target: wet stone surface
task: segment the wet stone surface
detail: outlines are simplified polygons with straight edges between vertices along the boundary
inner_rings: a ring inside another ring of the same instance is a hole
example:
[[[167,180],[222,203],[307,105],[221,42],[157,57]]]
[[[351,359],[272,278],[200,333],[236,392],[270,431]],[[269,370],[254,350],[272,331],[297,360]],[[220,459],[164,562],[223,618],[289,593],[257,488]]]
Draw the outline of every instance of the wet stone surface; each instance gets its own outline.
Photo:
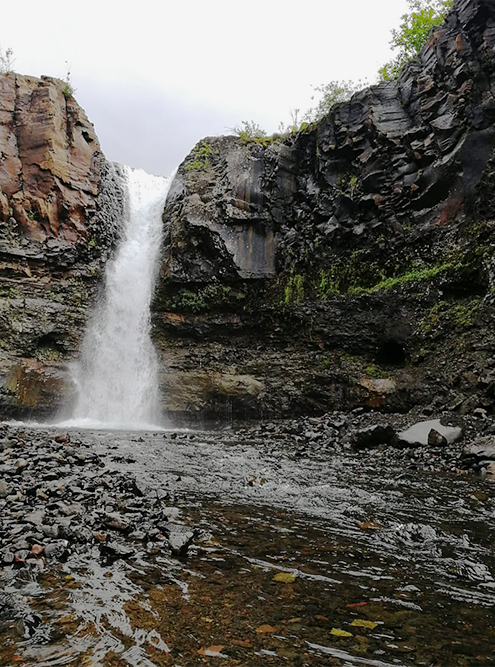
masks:
[[[74,431],[63,433],[53,429],[3,426],[0,439],[0,665],[233,665],[383,665],[493,665],[495,586],[495,485],[490,482],[490,449],[494,423],[487,416],[456,421],[438,414],[444,424],[463,428],[463,439],[449,444],[431,438],[430,446],[404,446],[393,436],[422,421],[421,416],[356,413],[234,427],[218,430],[139,433]]]

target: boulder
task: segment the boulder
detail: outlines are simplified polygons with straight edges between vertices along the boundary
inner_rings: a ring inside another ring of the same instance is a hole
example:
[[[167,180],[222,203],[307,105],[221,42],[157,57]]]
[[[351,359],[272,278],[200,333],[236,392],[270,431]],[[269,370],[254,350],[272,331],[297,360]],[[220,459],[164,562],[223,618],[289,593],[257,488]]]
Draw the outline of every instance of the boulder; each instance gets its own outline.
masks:
[[[372,448],[384,444],[390,444],[394,438],[395,432],[394,428],[390,425],[375,425],[355,431],[351,436],[351,441],[354,448],[359,450],[362,449]]]
[[[478,461],[495,461],[495,436],[485,436],[477,439],[465,447],[463,451],[463,457],[476,459]]]
[[[459,427],[443,426],[439,420],[430,420],[416,423],[404,431],[400,432],[396,435],[395,442],[398,446],[407,447],[415,447],[441,444],[450,444],[459,440],[463,435],[463,429]]]

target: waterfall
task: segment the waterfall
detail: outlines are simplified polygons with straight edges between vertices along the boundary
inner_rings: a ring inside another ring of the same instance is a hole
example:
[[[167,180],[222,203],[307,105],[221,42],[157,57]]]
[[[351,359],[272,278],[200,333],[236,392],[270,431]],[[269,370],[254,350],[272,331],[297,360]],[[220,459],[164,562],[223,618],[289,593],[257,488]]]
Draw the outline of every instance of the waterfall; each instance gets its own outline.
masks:
[[[150,337],[150,305],[157,276],[162,232],[162,213],[170,179],[150,175],[141,170],[124,168],[128,194],[122,236],[114,259],[108,262],[106,269],[104,291],[89,324],[83,343],[80,360],[75,369],[74,377],[77,388],[77,399],[71,420],[66,425],[92,427],[141,428],[152,427],[160,422],[157,357]]]

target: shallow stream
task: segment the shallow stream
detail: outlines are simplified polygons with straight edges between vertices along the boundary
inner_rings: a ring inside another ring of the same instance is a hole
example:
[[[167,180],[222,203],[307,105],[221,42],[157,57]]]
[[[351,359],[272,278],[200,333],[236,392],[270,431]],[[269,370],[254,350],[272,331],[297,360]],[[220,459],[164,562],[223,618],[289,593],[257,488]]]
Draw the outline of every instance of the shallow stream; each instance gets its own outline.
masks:
[[[411,469],[368,454],[335,451],[323,445],[305,454],[287,433],[268,434],[246,429],[141,433],[70,431],[71,445],[97,452],[110,478],[139,480],[140,494],[161,506],[179,531],[191,530],[190,546],[173,554],[160,536],[142,543],[129,557],[103,560],[97,543],[74,549],[66,561],[34,572],[29,568],[3,570],[3,590],[23,608],[0,626],[1,665],[171,665],[182,666],[209,664],[258,666],[271,665],[469,666],[494,664],[495,616],[495,485],[469,475]],[[23,429],[23,440],[51,437],[49,431]],[[106,502],[112,511],[112,490],[107,482]],[[79,489],[84,496],[85,471],[81,468]],[[135,506],[127,506],[127,516],[132,517]]]

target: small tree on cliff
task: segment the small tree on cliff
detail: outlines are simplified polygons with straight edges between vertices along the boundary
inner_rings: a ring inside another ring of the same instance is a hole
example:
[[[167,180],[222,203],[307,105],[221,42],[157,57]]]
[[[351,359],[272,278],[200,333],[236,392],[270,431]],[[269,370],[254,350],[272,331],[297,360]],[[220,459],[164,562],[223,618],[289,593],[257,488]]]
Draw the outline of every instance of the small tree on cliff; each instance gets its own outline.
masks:
[[[396,78],[404,65],[415,57],[426,42],[431,28],[442,23],[446,14],[453,7],[453,0],[408,0],[411,12],[402,16],[402,22],[398,30],[392,30],[392,36],[391,45],[393,49],[399,49],[396,57],[384,65],[379,71],[380,80],[390,80]]]
[[[9,74],[13,72],[13,63],[14,65],[13,50],[8,47],[4,53],[0,46],[0,74]]]
[[[304,115],[305,122],[314,122],[319,120],[325,116],[333,106],[337,103],[346,101],[350,99],[354,93],[366,87],[367,83],[362,81],[355,83],[352,81],[341,81],[333,80],[326,84],[313,87],[316,92],[320,93],[321,97],[315,106],[307,110]]]

